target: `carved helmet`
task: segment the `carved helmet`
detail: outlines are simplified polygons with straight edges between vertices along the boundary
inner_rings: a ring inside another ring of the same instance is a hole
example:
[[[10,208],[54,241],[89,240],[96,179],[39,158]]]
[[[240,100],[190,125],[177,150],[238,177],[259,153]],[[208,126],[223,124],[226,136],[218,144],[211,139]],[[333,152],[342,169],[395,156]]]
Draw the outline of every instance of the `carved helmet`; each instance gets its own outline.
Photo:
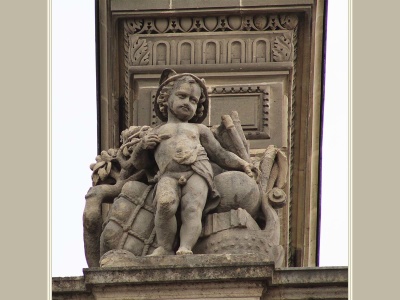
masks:
[[[166,122],[168,119],[167,115],[160,110],[159,99],[165,86],[170,83],[175,81],[180,78],[187,76],[191,77],[200,87],[202,95],[198,104],[198,109],[192,119],[189,120],[190,123],[202,123],[207,116],[208,112],[209,102],[209,98],[206,86],[205,85],[205,80],[198,77],[193,74],[189,73],[185,73],[177,74],[174,70],[170,69],[166,69],[162,72],[159,83],[160,85],[156,93],[154,104],[154,111],[157,116],[161,121]],[[201,109],[201,113],[197,112]]]

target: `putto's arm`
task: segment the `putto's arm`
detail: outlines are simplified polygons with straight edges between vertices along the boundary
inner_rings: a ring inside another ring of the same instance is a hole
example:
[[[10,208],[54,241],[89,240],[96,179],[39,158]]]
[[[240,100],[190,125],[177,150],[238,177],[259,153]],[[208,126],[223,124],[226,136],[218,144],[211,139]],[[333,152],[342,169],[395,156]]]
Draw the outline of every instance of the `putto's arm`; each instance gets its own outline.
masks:
[[[159,138],[154,138],[146,139],[148,138],[144,138],[136,144],[132,152],[131,157],[132,164],[135,168],[139,170],[149,168],[153,166],[154,166],[155,162],[152,149],[154,149],[159,142],[159,141],[156,140]]]
[[[224,149],[216,139],[213,135],[209,128],[202,124],[199,124],[200,141],[202,145],[211,159],[213,161],[222,167],[227,169],[242,170],[246,172],[250,177],[253,177],[250,164],[233,153]]]
[[[154,166],[155,162],[152,149],[154,149],[158,144],[160,140],[156,134],[150,132],[140,137],[137,137],[127,142],[119,149],[118,153],[118,157],[122,168],[128,170],[132,168],[139,170],[150,168]]]

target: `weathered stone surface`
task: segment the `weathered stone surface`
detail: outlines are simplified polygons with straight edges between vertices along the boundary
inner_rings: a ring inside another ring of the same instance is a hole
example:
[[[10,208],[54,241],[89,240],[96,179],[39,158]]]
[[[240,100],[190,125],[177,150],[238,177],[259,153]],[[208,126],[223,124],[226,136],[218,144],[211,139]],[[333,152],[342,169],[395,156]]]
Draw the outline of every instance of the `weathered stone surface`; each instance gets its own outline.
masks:
[[[205,237],[218,232],[229,229],[236,228],[246,228],[252,230],[260,230],[258,225],[247,211],[243,209],[239,208],[239,209],[223,213],[216,213],[207,215],[203,229],[201,237]]]
[[[111,299],[120,300],[132,299],[139,300],[162,300],[160,299],[171,300],[175,299],[178,300],[196,300],[200,299],[221,300],[239,299],[237,300],[258,300],[264,288],[264,285],[256,282],[237,282],[211,283],[202,283],[198,283],[169,285],[163,284],[141,286],[123,287],[109,287],[105,289],[93,289],[93,293],[96,297],[96,300],[107,300]]]
[[[272,276],[273,263],[264,259],[258,255],[201,255],[179,256],[167,256],[136,258],[135,262],[138,266],[119,268],[112,267],[106,268],[96,268],[84,269],[85,281],[90,284],[94,285],[99,284],[103,285],[156,283],[211,281],[239,280],[268,278]]]
[[[322,267],[318,268],[288,268],[277,270],[275,270],[271,284],[262,298],[262,300],[277,300],[286,299],[290,300],[313,299],[348,299],[348,269],[341,267]]]
[[[52,299],[57,300],[94,300],[95,298],[90,289],[85,284],[84,277],[52,277]]]
[[[131,252],[126,250],[118,249],[116,250],[111,250],[105,253],[100,259],[100,267],[110,267],[108,266],[117,267],[127,267],[135,265],[131,262],[135,259],[135,255]]]
[[[214,180],[216,188],[220,194],[220,201],[218,207],[216,208],[216,212],[226,212],[235,209],[241,208],[247,211],[255,220],[260,214],[261,196],[258,184],[251,178],[242,173],[232,171],[228,171],[215,176]]]

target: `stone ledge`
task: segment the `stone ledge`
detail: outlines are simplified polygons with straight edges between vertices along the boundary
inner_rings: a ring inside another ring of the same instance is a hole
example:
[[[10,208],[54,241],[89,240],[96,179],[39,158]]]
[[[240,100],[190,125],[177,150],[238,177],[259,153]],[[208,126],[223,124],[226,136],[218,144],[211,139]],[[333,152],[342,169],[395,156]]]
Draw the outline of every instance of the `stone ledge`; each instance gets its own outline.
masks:
[[[113,267],[84,269],[85,283],[91,285],[145,284],[152,283],[162,283],[203,282],[238,280],[257,280],[266,281],[271,280],[274,268],[274,263],[266,261],[262,256],[252,254],[244,255],[222,255],[198,255],[176,256],[144,257],[139,257],[134,261],[135,265],[127,267]]]
[[[274,272],[271,284],[273,286],[277,285],[284,286],[298,286],[305,285],[309,286],[316,285],[323,285],[348,286],[348,267],[306,267],[308,268],[300,267],[295,268],[288,268],[276,269]]]
[[[53,277],[52,280],[52,291],[55,292],[73,292],[71,293],[80,292],[87,292],[83,276],[79,276],[81,277]]]
[[[135,285],[126,285],[99,287],[94,287],[93,290],[96,300],[134,300],[174,300],[196,300],[200,299],[217,300],[233,299],[242,300],[259,300],[265,288],[265,283],[254,281],[238,281],[234,282],[208,282],[157,284]]]
[[[260,300],[283,300],[281,299],[290,300],[308,300],[312,299],[317,300],[344,300],[348,299],[348,288],[343,286],[339,287],[335,286],[303,287],[292,287],[277,286],[273,287],[269,287],[266,292]]]
[[[111,0],[110,3],[111,11],[143,11],[156,10],[173,11],[181,9],[196,9],[237,8],[239,9],[253,7],[269,7],[300,6],[313,5],[313,0],[240,0],[221,0],[217,1],[209,0],[198,1],[186,0],[158,0],[151,3],[144,1],[120,0]]]
[[[329,300],[336,299],[348,299],[348,267],[340,267],[293,268],[275,269],[273,264],[256,255],[193,255],[185,256],[143,257],[137,259],[136,266],[129,267],[97,268],[84,269],[84,276],[78,277],[53,278],[53,299],[62,300],[102,300],[117,299],[121,300],[132,299],[140,300],[181,299],[212,299],[279,300],[283,299],[294,300],[319,299]]]

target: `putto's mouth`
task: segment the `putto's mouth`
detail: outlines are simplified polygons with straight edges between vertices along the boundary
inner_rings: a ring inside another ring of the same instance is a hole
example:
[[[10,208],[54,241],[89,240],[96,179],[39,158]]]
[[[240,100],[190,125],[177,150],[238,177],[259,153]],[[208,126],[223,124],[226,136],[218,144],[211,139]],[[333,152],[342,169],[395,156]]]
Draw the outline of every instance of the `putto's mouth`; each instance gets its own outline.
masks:
[[[189,111],[190,109],[191,108],[185,105],[183,105],[179,107],[182,109],[184,109]]]

